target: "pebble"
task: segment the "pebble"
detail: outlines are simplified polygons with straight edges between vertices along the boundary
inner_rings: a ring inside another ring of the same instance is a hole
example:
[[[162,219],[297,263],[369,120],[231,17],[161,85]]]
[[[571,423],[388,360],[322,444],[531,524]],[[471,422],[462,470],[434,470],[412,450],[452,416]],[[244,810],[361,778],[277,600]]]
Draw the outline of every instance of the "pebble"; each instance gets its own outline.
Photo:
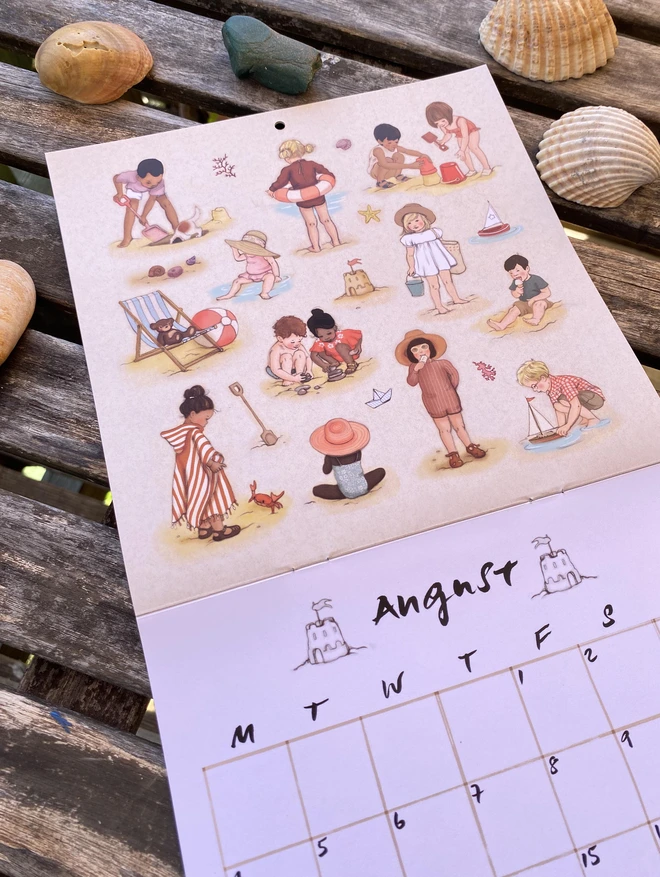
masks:
[[[321,385],[315,385],[314,388],[316,390],[321,389]]]
[[[36,299],[35,287],[29,274],[19,265],[13,262],[5,260],[0,260],[0,364],[6,360],[26,328],[34,311]]]
[[[233,15],[224,23],[222,30],[223,40],[227,49],[232,70],[239,79],[251,76],[262,85],[284,94],[299,94],[306,91],[316,73],[321,67],[321,57],[319,52],[305,44],[280,34],[252,16]]]
[[[336,147],[343,150],[347,150],[351,148],[352,144],[349,139],[341,139],[336,143]]]
[[[180,266],[174,266],[167,271],[167,275],[171,278],[175,278],[181,276],[183,273],[183,268]]]
[[[192,266],[192,265],[196,264],[196,258],[197,257],[193,256],[186,260],[186,265]]]
[[[309,388],[307,387],[301,387],[296,390],[297,394],[302,396],[307,394]]]
[[[166,273],[166,269],[160,265],[154,265],[149,269],[148,274],[149,277],[158,277],[163,275]]]

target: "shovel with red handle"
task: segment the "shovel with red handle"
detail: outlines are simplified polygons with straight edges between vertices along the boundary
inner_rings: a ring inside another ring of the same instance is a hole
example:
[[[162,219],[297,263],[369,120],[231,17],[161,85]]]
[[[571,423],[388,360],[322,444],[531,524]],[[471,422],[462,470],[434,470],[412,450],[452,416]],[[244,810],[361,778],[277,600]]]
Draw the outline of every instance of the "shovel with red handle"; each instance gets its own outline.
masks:
[[[128,208],[136,217],[143,227],[142,235],[152,242],[157,242],[169,236],[169,233],[156,224],[147,225],[145,220],[134,210],[130,204],[130,199],[124,195],[119,198],[116,202],[121,206]]]

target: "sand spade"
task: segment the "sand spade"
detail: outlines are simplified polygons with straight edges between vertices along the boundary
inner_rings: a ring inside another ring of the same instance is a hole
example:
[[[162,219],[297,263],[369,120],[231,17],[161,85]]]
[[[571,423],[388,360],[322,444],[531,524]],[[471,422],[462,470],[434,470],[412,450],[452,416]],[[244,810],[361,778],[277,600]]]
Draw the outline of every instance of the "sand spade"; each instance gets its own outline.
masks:
[[[156,224],[148,225],[146,224],[146,220],[142,219],[137,212],[131,207],[129,199],[124,195],[120,200],[120,205],[128,208],[136,216],[138,220],[144,227],[142,231],[142,235],[152,242],[158,242],[169,236],[169,233]]]
[[[275,435],[273,431],[269,430],[258,416],[250,404],[245,397],[243,388],[241,384],[237,382],[235,382],[229,385],[229,388],[234,395],[239,396],[246,405],[253,416],[262,429],[261,438],[267,446],[273,446],[278,440],[278,436]]]

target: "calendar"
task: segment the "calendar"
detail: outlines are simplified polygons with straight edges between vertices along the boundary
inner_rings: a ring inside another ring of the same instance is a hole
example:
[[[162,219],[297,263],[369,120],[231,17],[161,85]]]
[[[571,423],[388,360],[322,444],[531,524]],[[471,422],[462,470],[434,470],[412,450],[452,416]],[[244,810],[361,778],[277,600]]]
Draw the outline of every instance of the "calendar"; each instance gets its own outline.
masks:
[[[660,866],[660,642],[656,563],[646,547],[653,542],[659,507],[660,468],[651,468],[490,516],[418,536],[142,619],[140,625],[150,664],[173,789],[189,802],[178,816],[183,848],[197,872],[237,877],[419,877],[461,873],[476,877],[578,877],[582,875],[656,875]],[[188,660],[168,647],[182,623],[199,632],[198,646]],[[566,588],[551,593],[545,588],[565,572]],[[206,843],[200,845],[199,825],[206,825]],[[628,536],[623,544],[619,535],[624,521]],[[187,692],[184,679],[196,680]]]
[[[660,402],[563,230],[486,67],[382,91],[51,154],[47,157],[93,389],[127,574],[152,684],[187,877],[586,877],[660,874],[660,648],[656,550],[660,469]]]

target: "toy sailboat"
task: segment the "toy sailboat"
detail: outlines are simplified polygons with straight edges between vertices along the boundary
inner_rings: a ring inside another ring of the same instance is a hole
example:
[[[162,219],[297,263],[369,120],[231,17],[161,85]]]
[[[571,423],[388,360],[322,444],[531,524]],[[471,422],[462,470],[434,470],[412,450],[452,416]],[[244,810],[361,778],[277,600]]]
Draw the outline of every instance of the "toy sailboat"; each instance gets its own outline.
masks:
[[[490,237],[505,233],[511,230],[510,224],[503,222],[491,204],[489,203],[486,217],[484,225],[477,233],[480,237]]]
[[[534,397],[526,397],[529,413],[528,435],[527,440],[531,443],[536,444],[551,441],[560,437],[557,432],[557,428],[553,426],[544,416],[533,407]],[[548,425],[545,429],[542,425],[542,422]]]

